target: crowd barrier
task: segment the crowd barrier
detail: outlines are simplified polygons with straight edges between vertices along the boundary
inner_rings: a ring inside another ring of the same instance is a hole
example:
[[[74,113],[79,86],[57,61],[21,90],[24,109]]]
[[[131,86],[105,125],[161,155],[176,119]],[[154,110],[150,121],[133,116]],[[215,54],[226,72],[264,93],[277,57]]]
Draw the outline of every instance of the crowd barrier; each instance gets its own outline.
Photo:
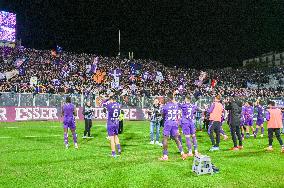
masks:
[[[65,100],[65,96],[71,96],[72,102],[76,105],[77,111],[77,115],[76,119],[83,120],[84,118],[82,113],[84,104],[87,101],[91,101],[92,106],[94,110],[94,119],[100,120],[105,119],[102,106],[102,104],[105,99],[103,96],[85,96],[81,94],[64,95],[54,94],[41,94],[21,93],[17,93],[8,92],[4,93],[0,93],[0,122],[28,121],[33,120],[43,120],[60,121],[62,120],[61,113],[61,107]],[[125,119],[130,120],[145,120],[147,116],[146,110],[150,108],[153,103],[153,99],[158,99],[163,105],[164,101],[164,96],[147,97],[127,96],[123,96],[119,98],[119,100],[125,113]],[[195,101],[198,106],[202,109],[206,109],[212,102],[212,98],[208,97],[202,97]],[[270,98],[262,99],[263,101],[274,100],[279,107],[284,107],[284,97],[280,98]],[[256,101],[253,99],[248,99],[251,101]]]
[[[4,122],[27,121],[62,121],[63,119],[62,115],[61,114],[61,109],[57,107],[37,106],[31,107],[33,106],[19,107],[10,106],[8,107],[0,107],[0,122]],[[147,116],[146,111],[146,109],[134,108],[122,108],[125,114],[125,119],[128,120],[145,120]],[[101,120],[105,119],[105,116],[103,112],[103,108],[93,108],[94,112],[93,115],[94,113],[93,119],[96,120]],[[83,120],[84,118],[83,113],[82,115],[83,109],[82,107],[78,107],[77,109],[76,107],[77,113],[76,120]]]

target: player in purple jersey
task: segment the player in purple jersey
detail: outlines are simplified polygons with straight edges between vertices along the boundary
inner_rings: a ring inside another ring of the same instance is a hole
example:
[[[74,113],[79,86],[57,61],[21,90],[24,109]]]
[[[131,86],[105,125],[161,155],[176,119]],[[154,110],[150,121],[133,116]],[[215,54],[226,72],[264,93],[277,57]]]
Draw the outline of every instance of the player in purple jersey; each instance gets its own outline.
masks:
[[[117,157],[116,152],[116,146],[117,148],[118,154],[121,154],[121,147],[118,136],[119,121],[119,117],[121,110],[121,105],[118,103],[116,101],[114,96],[110,96],[109,101],[109,102],[106,107],[105,112],[107,111],[107,132],[110,139],[111,148],[112,154],[113,157]]]
[[[171,135],[174,139],[176,143],[181,154],[181,156],[183,160],[186,159],[186,154],[184,154],[182,146],[178,138],[179,133],[178,132],[178,104],[175,103],[173,96],[174,95],[170,93],[167,95],[168,101],[163,107],[162,114],[164,118],[164,123],[163,136],[164,134],[163,141],[163,156],[159,159],[162,160],[168,160],[168,140]]]
[[[282,122],[283,126],[282,130],[282,134],[284,134],[284,106],[282,109],[281,107],[282,115]]]
[[[102,101],[101,105],[103,108],[103,118],[106,118],[106,113],[105,112],[107,111],[106,108],[109,103],[110,102],[108,97]],[[108,136],[105,138],[109,140],[109,136]],[[106,125],[106,130],[107,128],[107,123]]]
[[[185,98],[185,102],[184,104],[180,104],[179,107],[181,110],[181,121],[180,121],[183,133],[185,135],[186,139],[186,144],[188,148],[188,152],[187,156],[190,157],[194,156],[193,155],[192,151],[192,147],[190,138],[192,138],[192,142],[194,147],[194,151],[195,155],[198,155],[198,151],[196,135],[196,129],[194,124],[195,114],[197,110],[197,106],[193,104],[190,103],[190,97],[188,94]]]
[[[223,136],[223,140],[227,140],[228,138],[228,137],[225,132],[223,128],[223,125],[225,121],[225,114],[223,114],[221,120],[220,132],[220,136],[221,134]]]
[[[246,138],[249,138],[250,136],[250,130],[249,128],[251,127],[253,135],[252,135],[253,137],[255,133],[254,131],[253,124],[253,120],[254,112],[253,103],[251,102],[247,102],[246,105],[245,112],[244,117],[245,115],[245,121],[244,125],[246,126]]]
[[[264,120],[265,110],[263,106],[261,104],[260,100],[257,100],[256,103],[257,117],[256,124],[256,128],[254,136],[255,136],[255,139],[258,133],[259,128],[261,128],[261,135],[259,136],[263,137],[264,132],[264,128],[263,126]]]
[[[62,116],[64,117],[63,121],[64,135],[64,141],[66,149],[70,148],[69,147],[68,140],[68,128],[71,130],[73,138],[74,143],[74,147],[77,149],[78,149],[77,138],[75,120],[75,116],[77,116],[76,108],[75,107],[71,102],[71,99],[68,95],[66,98],[66,102],[62,107]]]
[[[245,115],[246,107],[244,104],[242,107],[241,116],[241,120],[240,124],[241,132],[242,140],[244,140],[244,136],[245,132],[244,128],[245,120]]]

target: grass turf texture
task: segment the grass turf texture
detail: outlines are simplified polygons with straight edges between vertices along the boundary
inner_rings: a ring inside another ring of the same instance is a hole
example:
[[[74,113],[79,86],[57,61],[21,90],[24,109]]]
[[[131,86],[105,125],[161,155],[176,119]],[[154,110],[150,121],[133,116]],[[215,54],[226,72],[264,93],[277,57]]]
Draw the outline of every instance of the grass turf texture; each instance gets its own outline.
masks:
[[[210,155],[213,162],[220,170],[220,174],[199,176],[191,172],[193,158],[182,161],[173,140],[169,142],[169,161],[158,161],[162,153],[162,148],[156,145],[149,145],[149,122],[143,121],[125,121],[124,134],[120,136],[123,152],[119,158],[115,159],[111,158],[109,143],[106,138],[105,122],[95,122],[92,129],[95,139],[82,140],[84,122],[77,122],[77,127],[79,150],[74,149],[71,133],[69,137],[70,148],[66,150],[63,143],[63,130],[59,122],[32,122],[0,123],[0,187],[7,187],[284,187],[284,154],[280,154],[280,146],[275,137],[273,153],[264,151],[268,142],[266,130],[264,138],[253,139],[252,137],[244,141],[245,150],[239,151],[229,151],[228,148],[232,147],[231,137],[226,141],[222,140],[220,146],[221,150],[213,153],[209,152],[210,144],[209,138],[206,132],[197,132],[199,149],[200,153]],[[228,126],[224,125],[225,129],[228,135]]]

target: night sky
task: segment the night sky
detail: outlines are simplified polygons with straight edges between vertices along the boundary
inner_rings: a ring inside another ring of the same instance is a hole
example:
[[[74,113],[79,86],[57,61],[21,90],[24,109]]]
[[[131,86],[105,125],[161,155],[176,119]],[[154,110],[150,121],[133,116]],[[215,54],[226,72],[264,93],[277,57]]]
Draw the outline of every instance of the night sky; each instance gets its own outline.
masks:
[[[284,51],[284,6],[283,1],[272,0],[258,1],[241,0],[222,2],[224,1],[199,1],[193,2],[189,0],[182,1],[164,0],[154,0],[150,1],[138,0],[116,0],[110,1],[104,0],[100,1],[90,0],[0,0],[0,10],[15,12],[17,16],[17,38],[21,38],[23,46],[39,49],[50,49],[58,44],[65,50],[77,52],[89,52],[107,56],[116,56],[118,52],[118,30],[121,30],[121,54],[127,56],[129,51],[134,51],[134,58],[150,58],[168,65],[181,65],[199,68],[209,67],[214,68],[228,66],[236,66],[244,59],[254,57],[272,51]]]

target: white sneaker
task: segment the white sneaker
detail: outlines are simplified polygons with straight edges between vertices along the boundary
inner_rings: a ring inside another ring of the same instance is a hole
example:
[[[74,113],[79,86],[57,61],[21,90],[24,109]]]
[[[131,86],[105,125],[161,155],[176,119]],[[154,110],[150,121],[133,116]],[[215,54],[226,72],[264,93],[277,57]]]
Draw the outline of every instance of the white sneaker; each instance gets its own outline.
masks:
[[[65,146],[66,149],[69,149],[69,145],[67,143]]]
[[[260,137],[263,137],[265,135],[261,134]]]
[[[86,139],[88,137],[86,136],[82,136],[83,139]]]
[[[193,155],[192,150],[189,150],[187,156],[188,157],[193,157]]]
[[[163,144],[158,141],[156,141],[155,144],[161,146],[163,146]]]
[[[74,145],[75,149],[78,149],[78,144],[76,142]]]
[[[208,151],[218,151],[219,149],[219,147],[214,147],[214,146]]]
[[[197,151],[199,150],[195,150],[194,154],[196,155],[194,156],[199,156],[201,154]]]
[[[150,144],[154,144],[154,141],[151,141]]]

